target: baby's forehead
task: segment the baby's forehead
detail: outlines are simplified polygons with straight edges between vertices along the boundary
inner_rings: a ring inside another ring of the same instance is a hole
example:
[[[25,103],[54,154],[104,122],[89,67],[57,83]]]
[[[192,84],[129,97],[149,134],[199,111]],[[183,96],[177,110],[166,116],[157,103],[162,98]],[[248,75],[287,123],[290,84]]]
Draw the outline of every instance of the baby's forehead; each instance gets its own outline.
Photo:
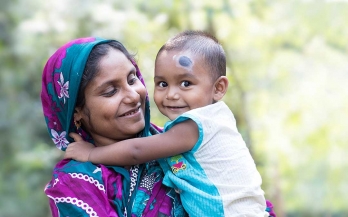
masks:
[[[183,52],[177,52],[179,53],[174,53],[173,57],[173,61],[175,62],[176,67],[184,68],[190,71],[191,71],[193,67],[195,64],[195,60],[194,55],[191,54],[193,53]]]
[[[173,59],[174,61],[179,62],[177,63],[181,65],[179,66],[185,67],[189,66],[193,64],[198,61],[202,60],[202,56],[200,54],[194,53],[188,50],[180,51],[174,51],[176,50],[172,51]]]
[[[194,67],[200,65],[205,64],[202,55],[191,51],[192,50],[180,49],[173,49],[171,50],[165,50],[160,53],[157,60],[162,58],[162,57],[166,59],[167,60],[162,59],[162,60],[167,61],[174,63],[175,67],[181,68],[190,71],[192,71]]]
[[[182,55],[178,57],[177,60],[179,64],[180,65],[184,67],[188,67],[192,65],[193,63],[193,62],[190,57],[189,57],[185,55]]]

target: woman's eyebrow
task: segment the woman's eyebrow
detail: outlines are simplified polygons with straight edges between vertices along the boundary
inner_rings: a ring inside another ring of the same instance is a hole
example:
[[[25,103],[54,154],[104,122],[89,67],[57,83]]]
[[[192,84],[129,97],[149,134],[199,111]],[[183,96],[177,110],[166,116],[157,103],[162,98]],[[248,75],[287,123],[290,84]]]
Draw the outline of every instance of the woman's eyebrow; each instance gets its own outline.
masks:
[[[132,67],[129,71],[128,75],[132,74],[136,74],[136,72],[137,72],[135,67]]]

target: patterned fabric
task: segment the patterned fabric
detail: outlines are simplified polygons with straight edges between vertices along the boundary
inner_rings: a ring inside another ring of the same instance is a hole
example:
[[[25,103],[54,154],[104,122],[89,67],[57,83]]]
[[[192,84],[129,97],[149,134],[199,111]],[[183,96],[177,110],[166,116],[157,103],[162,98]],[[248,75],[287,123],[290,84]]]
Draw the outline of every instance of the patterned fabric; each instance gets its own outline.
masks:
[[[89,162],[83,163],[72,160],[62,160],[55,166],[52,178],[45,188],[45,193],[49,198],[50,207],[52,212],[52,216],[130,216],[134,217],[143,216],[186,216],[178,196],[173,190],[162,185],[163,173],[159,165],[155,161],[140,165],[133,166],[129,171],[121,167],[115,167],[99,165],[95,165]],[[80,82],[88,56],[95,45],[111,41],[103,39],[90,37],[73,40],[60,48],[50,57],[43,70],[41,99],[48,132],[57,148],[64,151],[69,143],[74,141],[67,135],[71,132],[78,132],[85,140],[93,143],[92,138],[80,128],[77,130],[73,123],[73,114]],[[145,116],[145,128],[138,136],[148,136],[157,132],[154,126],[150,125],[149,101],[147,97]],[[144,81],[136,64],[132,62],[136,68],[138,77],[145,86]]]
[[[166,158],[166,161],[160,161],[162,167],[165,172],[165,177],[163,183],[178,190],[184,207],[190,216],[268,216],[266,209],[266,202],[264,196],[264,192],[261,188],[262,179],[246,145],[236,126],[236,122],[232,113],[226,104],[222,101],[203,107],[191,110],[182,114],[172,121],[166,123],[164,131],[170,130],[173,126],[189,119],[195,122],[197,126],[199,134],[197,142],[190,151],[172,157]]]

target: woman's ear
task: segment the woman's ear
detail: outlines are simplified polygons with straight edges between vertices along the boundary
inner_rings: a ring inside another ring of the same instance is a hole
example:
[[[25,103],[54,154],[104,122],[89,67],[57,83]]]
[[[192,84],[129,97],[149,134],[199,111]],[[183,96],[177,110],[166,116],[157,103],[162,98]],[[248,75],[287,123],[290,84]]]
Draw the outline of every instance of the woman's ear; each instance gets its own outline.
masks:
[[[74,113],[73,117],[74,115],[74,121],[80,121],[82,118],[82,109],[79,107],[75,107]]]
[[[214,98],[213,96],[214,101],[218,101],[222,99],[226,92],[228,88],[228,84],[229,84],[228,80],[226,76],[221,76],[215,81],[214,86]]]

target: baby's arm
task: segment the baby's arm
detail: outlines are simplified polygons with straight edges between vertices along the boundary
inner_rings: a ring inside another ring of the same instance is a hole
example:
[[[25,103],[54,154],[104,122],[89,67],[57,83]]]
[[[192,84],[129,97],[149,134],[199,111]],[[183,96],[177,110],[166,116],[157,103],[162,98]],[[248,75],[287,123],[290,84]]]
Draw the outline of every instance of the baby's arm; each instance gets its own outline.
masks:
[[[148,161],[171,156],[176,155],[191,150],[197,141],[198,139],[198,128],[195,122],[188,120],[175,125],[171,129],[164,133],[151,136],[124,140],[107,146],[93,148],[89,151],[84,151],[86,156],[88,152],[87,160],[97,164],[113,165],[124,166],[140,164]],[[73,154],[72,158],[76,159]],[[78,148],[74,151],[77,152]]]

